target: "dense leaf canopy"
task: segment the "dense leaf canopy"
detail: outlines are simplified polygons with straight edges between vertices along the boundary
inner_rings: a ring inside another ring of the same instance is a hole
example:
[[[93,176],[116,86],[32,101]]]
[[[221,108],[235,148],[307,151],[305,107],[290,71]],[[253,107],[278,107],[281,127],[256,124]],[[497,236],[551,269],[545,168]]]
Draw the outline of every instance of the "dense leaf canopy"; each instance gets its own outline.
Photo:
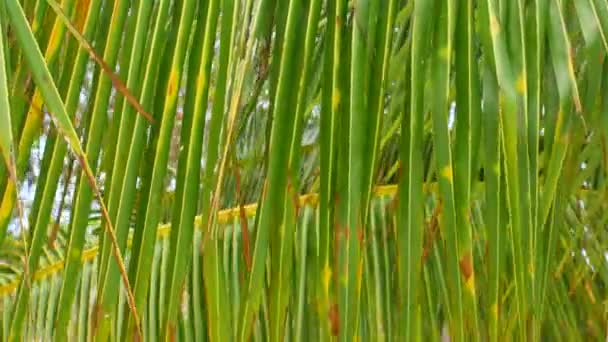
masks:
[[[2,0],[0,6],[0,340],[193,340],[230,341],[379,340],[604,340],[608,331],[608,61],[608,0]]]

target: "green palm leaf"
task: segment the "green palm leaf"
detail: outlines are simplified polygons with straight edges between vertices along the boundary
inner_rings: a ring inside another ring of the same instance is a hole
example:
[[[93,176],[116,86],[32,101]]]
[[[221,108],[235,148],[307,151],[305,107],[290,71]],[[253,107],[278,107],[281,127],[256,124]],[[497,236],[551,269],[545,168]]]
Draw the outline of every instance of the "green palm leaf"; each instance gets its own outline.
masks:
[[[342,340],[399,341],[422,340],[606,340],[606,332],[608,139],[608,3],[604,0],[282,0],[149,0],[5,0],[0,9],[0,340],[214,340],[223,341]]]

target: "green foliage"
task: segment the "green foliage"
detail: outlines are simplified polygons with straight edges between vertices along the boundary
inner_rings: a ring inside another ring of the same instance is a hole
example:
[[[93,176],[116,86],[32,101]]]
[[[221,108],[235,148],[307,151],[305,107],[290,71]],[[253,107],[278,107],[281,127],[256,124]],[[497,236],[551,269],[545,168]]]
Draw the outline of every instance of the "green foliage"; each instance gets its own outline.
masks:
[[[392,340],[605,340],[608,273],[607,195],[608,75],[608,1],[602,0],[173,0],[8,0],[0,2],[0,340],[186,340],[237,341]]]

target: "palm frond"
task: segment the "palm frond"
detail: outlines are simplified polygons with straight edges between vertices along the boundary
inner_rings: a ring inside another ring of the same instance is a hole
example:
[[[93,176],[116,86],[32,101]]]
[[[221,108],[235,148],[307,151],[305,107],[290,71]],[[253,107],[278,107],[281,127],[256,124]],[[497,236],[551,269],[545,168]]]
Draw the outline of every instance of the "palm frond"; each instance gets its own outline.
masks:
[[[4,0],[0,5],[0,319],[1,340],[286,340],[439,340],[602,340],[606,339],[607,229],[606,211],[608,108],[608,2],[604,0],[217,0],[132,1],[112,0]]]

